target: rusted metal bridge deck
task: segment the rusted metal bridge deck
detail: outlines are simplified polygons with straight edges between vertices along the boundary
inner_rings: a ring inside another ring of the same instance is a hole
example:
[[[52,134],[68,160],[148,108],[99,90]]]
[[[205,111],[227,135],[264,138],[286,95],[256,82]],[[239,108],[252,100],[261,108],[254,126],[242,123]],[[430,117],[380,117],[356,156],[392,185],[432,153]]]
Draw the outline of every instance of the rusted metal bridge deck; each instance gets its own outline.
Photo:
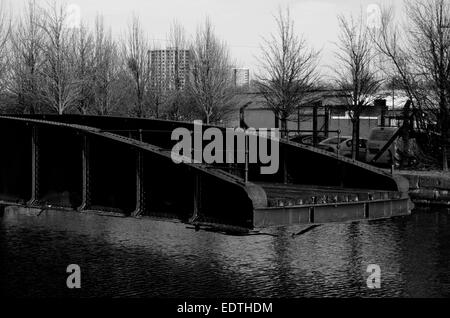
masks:
[[[386,191],[362,189],[346,189],[335,187],[319,187],[299,185],[271,184],[258,184],[265,190],[268,200],[268,207],[256,209],[254,216],[254,224],[258,227],[263,227],[286,224],[296,224],[342,222],[357,221],[357,220],[385,218],[408,214],[413,206],[408,196],[396,191]]]
[[[93,211],[128,216],[146,216],[181,220],[188,223],[203,224],[218,224],[248,228],[303,223],[340,222],[372,218],[388,217],[410,213],[411,207],[408,195],[408,181],[398,176],[393,176],[373,167],[344,158],[337,158],[327,152],[289,142],[280,141],[280,169],[275,175],[260,175],[258,164],[250,164],[248,171],[248,181],[244,180],[241,166],[235,164],[226,166],[182,163],[177,165],[171,160],[170,151],[175,142],[170,139],[172,130],[178,127],[192,128],[192,123],[157,120],[95,116],[61,115],[35,115],[31,116],[0,116],[0,206],[15,205],[39,209],[51,207],[86,212]]]

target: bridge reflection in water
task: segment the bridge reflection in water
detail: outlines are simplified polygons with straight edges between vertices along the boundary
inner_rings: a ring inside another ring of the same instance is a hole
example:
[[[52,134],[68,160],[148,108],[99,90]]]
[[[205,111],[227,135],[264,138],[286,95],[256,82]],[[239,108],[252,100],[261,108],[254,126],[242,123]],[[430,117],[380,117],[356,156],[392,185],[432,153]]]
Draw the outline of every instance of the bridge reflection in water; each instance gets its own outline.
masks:
[[[184,224],[146,219],[103,217],[96,215],[54,211],[45,211],[38,217],[12,213],[8,209],[0,220],[0,295],[23,297],[205,297],[209,298],[288,297],[450,297],[450,216],[446,211],[417,213],[408,216],[375,221],[322,225],[300,236],[291,237],[299,226],[287,226],[263,229],[271,235],[230,236],[204,231],[195,232]],[[78,264],[81,269],[81,289],[75,290],[66,288],[67,264]],[[367,289],[368,264],[378,264],[381,269],[381,289]]]
[[[172,219],[203,225],[216,224],[247,229],[286,224],[317,223],[389,217],[410,213],[411,206],[408,195],[408,181],[398,176],[393,176],[373,167],[345,158],[338,158],[324,151],[285,141],[280,141],[280,168],[275,175],[260,175],[260,164],[248,164],[248,181],[244,179],[244,164],[210,165],[203,164],[173,163],[170,152],[175,142],[170,139],[174,128],[183,127],[193,130],[193,123],[157,120],[111,117],[68,115],[30,115],[26,116],[0,116],[0,206],[17,205],[31,209],[56,208],[86,212],[93,211],[126,216],[148,216]]]

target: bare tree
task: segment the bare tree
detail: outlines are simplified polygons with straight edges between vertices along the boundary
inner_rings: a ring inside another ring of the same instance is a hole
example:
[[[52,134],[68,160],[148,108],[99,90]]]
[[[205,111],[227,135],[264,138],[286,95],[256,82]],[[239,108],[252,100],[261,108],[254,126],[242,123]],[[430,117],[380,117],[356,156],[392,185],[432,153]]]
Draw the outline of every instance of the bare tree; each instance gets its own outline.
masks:
[[[146,94],[146,102],[148,102],[149,108],[149,114],[151,117],[158,118],[162,115],[169,87],[171,83],[170,78],[170,56],[165,50],[161,50],[158,45],[153,45],[151,50],[149,52],[149,81],[148,88]]]
[[[148,98],[148,101],[150,105],[151,116],[156,118],[160,117],[162,111],[162,107],[166,100],[166,94],[165,87],[169,85],[169,78],[160,79],[156,74],[161,73],[157,70],[158,66],[156,65],[150,65],[150,78],[151,78],[146,94]]]
[[[44,92],[43,97],[46,103],[60,114],[62,114],[72,107],[75,107],[80,96],[81,88],[80,82],[76,74],[76,59],[71,42],[73,40],[72,31],[67,24],[67,11],[65,5],[59,5],[55,2],[47,9],[43,9],[39,25],[44,34],[44,41],[42,48],[44,58],[44,62],[41,73],[43,78],[42,87]]]
[[[186,102],[186,93],[184,89],[184,85],[187,81],[188,67],[190,66],[184,62],[187,60],[183,58],[186,53],[187,45],[185,31],[182,25],[175,21],[173,21],[170,27],[170,31],[168,35],[168,46],[174,52],[174,56],[172,74],[169,75],[169,92],[167,92],[167,98],[166,105],[167,103],[166,116],[170,119],[176,120],[181,118],[183,110],[181,109]]]
[[[207,123],[215,121],[219,121],[228,110],[234,97],[234,92],[231,87],[231,66],[229,52],[224,42],[221,42],[214,33],[213,27],[208,17],[203,25],[199,26],[194,40],[190,48],[191,54],[191,66],[190,75],[188,83],[188,91],[194,102],[198,110],[202,115],[202,119]]]
[[[10,34],[11,26],[11,21],[9,15],[5,10],[3,6],[3,2],[0,2],[0,93],[4,92],[7,82],[7,76],[9,64],[8,61],[8,42]]]
[[[143,117],[146,115],[145,103],[145,99],[147,92],[150,79],[149,45],[144,33],[140,22],[138,16],[133,16],[128,31],[123,50],[124,54],[124,58],[128,72],[133,82],[134,90],[134,111],[136,116]]]
[[[120,60],[118,55],[116,43],[112,40],[111,31],[105,31],[103,17],[97,15],[95,24],[94,43],[94,91],[96,112],[101,115],[105,115],[110,114],[114,104],[113,99],[117,98],[117,94],[120,94],[120,90],[114,91],[115,84],[117,83],[120,70],[119,64]]]
[[[392,7],[390,7],[383,10],[381,18],[381,24],[379,29],[372,33],[374,40],[373,42],[380,53],[382,53],[386,58],[387,65],[383,69],[388,78],[395,79],[398,87],[404,88],[410,99],[416,103],[422,100],[417,94],[416,88],[418,83],[418,79],[415,75],[414,64],[410,62],[411,56],[406,48],[405,40],[406,36],[405,32],[399,29],[398,24],[394,22],[394,11]]]
[[[290,15],[289,8],[284,10],[280,8],[278,14],[275,19],[277,26],[277,33],[263,40],[262,51],[262,56],[258,59],[261,66],[260,74],[257,75],[255,83],[259,92],[264,98],[267,104],[281,121],[282,137],[286,137],[287,123],[288,118],[301,104],[307,92],[318,78],[317,65],[318,67],[318,52],[308,46],[305,39],[296,34],[294,28],[294,23]]]
[[[40,86],[41,80],[41,71],[43,60],[42,48],[43,42],[43,33],[38,24],[39,18],[38,8],[35,0],[30,0],[28,3],[23,15],[18,22],[13,31],[11,37],[11,44],[12,52],[11,61],[12,62],[10,91],[14,94],[19,105],[26,111],[32,114],[39,112],[41,103],[41,90]]]
[[[447,153],[448,137],[448,131],[450,86],[450,3],[445,0],[426,0],[422,1],[405,1],[406,15],[406,25],[400,26],[396,23],[392,8],[383,9],[381,28],[374,36],[375,42],[378,48],[387,58],[390,63],[390,69],[401,81],[402,86],[408,95],[414,107],[424,111],[430,115],[432,115],[430,119],[437,122],[440,130],[442,151],[442,170],[448,170],[448,157]]]
[[[372,32],[373,41],[379,53],[385,58],[382,64],[382,69],[386,77],[392,81],[396,88],[404,91],[411,102],[412,108],[422,111],[426,110],[433,111],[433,107],[426,88],[426,84],[422,80],[420,75],[413,60],[414,50],[408,49],[408,32],[400,27],[399,23],[394,20],[394,7],[386,7],[382,10],[380,27]],[[402,137],[404,146],[403,153],[406,154],[409,152],[409,131],[403,131]],[[403,166],[407,158],[403,155],[400,164]],[[405,108],[405,115],[410,110]],[[423,128],[427,127],[422,123]]]
[[[357,160],[359,153],[359,143],[360,117],[362,110],[374,101],[376,94],[382,85],[382,81],[378,75],[378,71],[373,66],[373,62],[376,57],[376,52],[373,47],[369,31],[364,22],[361,14],[357,21],[352,17],[346,18],[343,16],[338,16],[340,30],[339,41],[337,45],[338,50],[336,54],[338,65],[334,70],[336,83],[339,88],[348,92],[347,103],[347,109],[352,122],[352,158]]]
[[[410,42],[411,48],[415,48],[414,61],[418,67],[419,74],[423,76],[424,81],[431,84],[431,90],[438,105],[438,121],[440,128],[442,143],[442,164],[443,170],[448,170],[448,157],[447,155],[450,88],[450,3],[445,0],[427,0],[425,1],[414,1],[406,2],[407,14],[411,23]]]
[[[76,65],[75,68],[76,76],[80,86],[80,92],[77,104],[77,108],[81,114],[86,115],[93,106],[95,94],[94,89],[95,64],[94,63],[94,43],[93,36],[85,24],[82,23],[78,29],[76,29],[73,35],[73,51],[75,55],[75,61]]]
[[[177,22],[178,21],[173,21],[170,27],[170,31],[168,37],[169,47],[174,50],[174,62],[173,75],[170,76],[171,84],[176,92],[182,90],[182,83],[184,79],[182,76],[183,72],[180,70],[185,67],[185,65],[181,65],[182,57],[179,55],[183,54],[181,51],[185,50],[187,45],[185,31],[182,25]]]

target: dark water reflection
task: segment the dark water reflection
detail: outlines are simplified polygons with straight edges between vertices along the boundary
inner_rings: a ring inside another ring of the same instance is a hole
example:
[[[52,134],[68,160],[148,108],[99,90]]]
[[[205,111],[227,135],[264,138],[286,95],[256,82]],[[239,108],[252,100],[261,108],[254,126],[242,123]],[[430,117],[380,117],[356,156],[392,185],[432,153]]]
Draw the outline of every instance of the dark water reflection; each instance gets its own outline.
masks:
[[[0,220],[0,295],[21,296],[96,296],[119,297],[135,296],[144,297],[326,297],[344,296],[381,297],[387,296],[450,297],[450,231],[449,214],[445,212],[416,213],[411,216],[368,223],[336,224],[323,225],[295,238],[290,235],[298,228],[286,227],[270,230],[276,237],[263,235],[239,237],[201,231],[196,232],[181,224],[146,219],[118,218],[62,212],[48,212],[37,217],[6,213]],[[66,286],[66,266],[73,263],[80,265],[82,274],[82,289],[70,291]],[[381,266],[381,290],[371,290],[366,287],[367,265],[372,263]]]

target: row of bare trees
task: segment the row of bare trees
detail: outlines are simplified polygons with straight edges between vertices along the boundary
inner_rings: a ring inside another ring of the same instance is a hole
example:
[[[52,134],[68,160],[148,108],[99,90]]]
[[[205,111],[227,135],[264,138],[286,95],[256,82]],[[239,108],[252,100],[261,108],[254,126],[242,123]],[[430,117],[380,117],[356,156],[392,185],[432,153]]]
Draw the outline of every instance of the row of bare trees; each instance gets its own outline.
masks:
[[[13,110],[30,113],[53,112],[60,114],[68,112],[107,114],[113,110],[117,95],[118,75],[121,69],[117,44],[112,39],[111,32],[106,30],[101,15],[96,18],[94,31],[89,30],[87,26],[82,23],[76,28],[69,28],[68,23],[68,12],[65,6],[53,4],[45,8],[41,7],[34,1],[29,1],[26,8],[15,21],[8,20],[4,14],[5,23],[0,26],[1,32],[7,33],[3,47],[9,60],[0,64],[8,71],[1,77],[9,83],[2,87],[2,95],[9,95],[9,104],[15,106]]]
[[[198,28],[194,37],[189,42],[182,27],[177,23],[172,24],[168,37],[168,46],[176,51],[186,49],[190,52],[190,68],[186,79],[180,78],[180,56],[175,54],[173,76],[168,76],[170,90],[165,89],[161,82],[151,75],[157,72],[148,54],[152,48],[138,18],[134,16],[123,39],[115,41],[101,18],[97,17],[93,31],[84,23],[74,28],[67,27],[67,12],[64,6],[54,4],[44,8],[31,0],[22,15],[13,21],[0,9],[0,88],[2,96],[8,96],[8,104],[16,105],[24,111],[34,113],[52,110],[60,114],[70,112],[105,114],[119,113],[142,117],[149,116],[173,119],[187,119],[200,118],[209,123],[220,121],[228,110],[239,103],[231,81],[231,58],[226,44],[217,37],[211,22],[207,19]],[[394,80],[406,93],[416,108],[429,115],[428,121],[437,125],[443,145],[447,145],[450,90],[450,7],[448,0],[411,0],[404,3],[406,15],[404,23],[394,17],[392,8],[383,8],[378,27],[369,29],[362,13],[359,17],[338,16],[340,34],[336,48],[336,63],[331,67],[333,71],[331,86],[347,92],[347,107],[353,126],[353,140],[359,140],[359,118],[363,109],[372,103],[381,87]],[[257,91],[280,120],[282,130],[286,132],[288,118],[308,100],[308,93],[320,80],[319,64],[320,52],[310,46],[303,35],[297,33],[288,9],[280,9],[275,19],[277,31],[263,40],[259,62],[260,68],[255,81]],[[359,141],[351,147],[354,159],[358,153]],[[447,169],[446,147],[443,147],[443,168]]]
[[[337,53],[339,68],[335,68],[337,86],[350,92],[348,104],[353,125],[353,140],[358,140],[359,130],[359,117],[362,109],[372,102],[383,85],[394,82],[396,87],[407,95],[413,107],[420,116],[417,121],[427,133],[436,132],[440,136],[439,150],[442,154],[442,170],[448,170],[448,159],[447,155],[449,120],[450,82],[450,2],[446,0],[412,0],[403,2],[404,15],[403,19],[395,15],[394,6],[389,6],[381,9],[378,25],[370,29],[360,15],[359,19],[339,17],[341,33]],[[408,154],[408,130],[404,130],[404,155]],[[353,156],[358,153],[358,143],[354,143]],[[405,118],[405,123],[409,123],[411,119]]]
[[[190,67],[187,78],[182,78],[180,55],[176,54],[172,73],[165,78],[172,83],[162,83],[156,76],[158,64],[151,62],[151,51],[156,48],[151,45],[138,17],[133,16],[124,36],[119,40],[114,40],[110,29],[106,28],[102,16],[98,16],[92,29],[83,21],[78,26],[70,26],[67,6],[55,3],[43,7],[30,0],[24,12],[13,20],[0,7],[0,92],[5,100],[0,107],[19,112],[35,113],[44,112],[95,114],[103,115],[112,114],[130,115],[140,117],[162,117],[172,119],[187,119],[200,118],[207,122],[220,120],[236,94],[231,81],[231,60],[226,44],[219,40],[209,19],[199,26],[195,37],[189,42],[181,25],[174,21],[167,38],[168,46],[175,51],[190,50]]]
[[[304,37],[295,33],[294,22],[290,15],[289,9],[280,9],[276,18],[277,32],[264,40],[260,62],[262,69],[258,77],[257,84],[259,91],[265,99],[267,104],[280,120],[282,136],[286,138],[287,124],[288,118],[309,100],[308,96],[312,89],[318,85],[320,74],[318,67],[320,52],[313,49],[307,42]],[[339,16],[340,34],[336,52],[337,64],[332,67],[333,73],[331,86],[347,92],[346,104],[353,126],[353,140],[359,140],[359,118],[362,110],[372,102],[382,83],[373,64],[375,53],[370,37],[369,31],[363,22],[361,14],[359,20],[349,17]],[[352,155],[354,159],[359,152],[359,142],[353,142]]]
[[[331,68],[333,72],[330,85],[345,92],[347,109],[353,125],[353,141],[359,140],[359,123],[362,110],[373,103],[381,89],[393,82],[407,95],[415,109],[419,110],[425,123],[422,128],[430,130],[434,126],[440,137],[440,150],[442,154],[442,168],[447,171],[447,147],[448,143],[450,87],[450,2],[446,0],[411,0],[404,2],[405,17],[404,21],[394,15],[394,7],[386,7],[381,9],[378,23],[370,28],[362,13],[358,16],[338,16],[340,33],[335,52],[336,62]],[[309,91],[317,82],[320,75],[318,71],[318,52],[312,49],[306,42],[302,36],[295,33],[293,20],[287,10],[280,10],[276,18],[277,32],[264,41],[260,62],[262,70],[258,77],[257,85],[267,104],[280,119],[282,129],[286,130],[287,119],[307,100]],[[359,152],[359,142],[353,142],[352,151],[353,159]]]

